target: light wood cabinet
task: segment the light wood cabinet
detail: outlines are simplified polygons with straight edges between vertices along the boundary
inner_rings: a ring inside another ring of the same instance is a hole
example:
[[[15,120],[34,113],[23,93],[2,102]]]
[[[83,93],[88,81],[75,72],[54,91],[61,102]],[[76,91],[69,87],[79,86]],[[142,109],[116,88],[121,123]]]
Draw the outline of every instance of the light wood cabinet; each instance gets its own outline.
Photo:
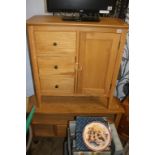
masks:
[[[120,64],[126,36],[128,29],[128,25],[119,19],[111,18],[104,18],[99,22],[70,22],[62,21],[61,18],[52,16],[35,16],[28,20],[27,21],[27,28],[30,54],[35,88],[36,103],[38,110],[46,107],[44,97],[56,97],[59,104],[59,97],[65,97],[68,99],[72,97],[98,97],[99,104],[103,104],[108,109],[114,110],[110,113],[120,113],[123,111],[118,109],[114,106],[113,97],[115,86]],[[66,108],[66,113],[69,114],[73,109],[72,105],[73,99],[70,103],[71,105],[69,109]],[[62,107],[62,104],[57,110],[59,112]],[[79,112],[73,116],[83,114]],[[58,124],[61,126],[66,126],[66,124]],[[56,132],[62,134],[61,130]],[[105,108],[103,113],[106,113]],[[47,114],[52,115],[52,112]],[[92,113],[87,112],[88,115]],[[65,102],[64,107],[65,108]]]

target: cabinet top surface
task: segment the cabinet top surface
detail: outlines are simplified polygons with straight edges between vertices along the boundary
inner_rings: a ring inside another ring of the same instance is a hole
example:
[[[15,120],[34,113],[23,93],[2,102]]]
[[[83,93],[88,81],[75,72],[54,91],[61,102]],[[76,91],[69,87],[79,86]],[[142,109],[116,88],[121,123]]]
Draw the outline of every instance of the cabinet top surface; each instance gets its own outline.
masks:
[[[117,28],[121,28],[128,29],[128,24],[126,23],[122,20],[117,18],[113,18],[105,17],[101,18],[100,22],[84,22],[68,21],[63,21],[61,18],[61,17],[46,15],[36,15],[38,16],[34,16],[27,20],[27,25],[43,25],[60,26],[85,26],[96,27],[100,27]]]

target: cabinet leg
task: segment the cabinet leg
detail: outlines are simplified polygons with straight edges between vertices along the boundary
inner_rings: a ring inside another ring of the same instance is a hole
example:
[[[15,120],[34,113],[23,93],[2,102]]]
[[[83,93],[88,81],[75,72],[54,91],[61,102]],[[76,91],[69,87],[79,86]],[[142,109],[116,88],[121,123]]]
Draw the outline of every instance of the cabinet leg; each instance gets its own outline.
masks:
[[[115,120],[115,124],[116,128],[118,128],[122,115],[123,114],[116,114]]]

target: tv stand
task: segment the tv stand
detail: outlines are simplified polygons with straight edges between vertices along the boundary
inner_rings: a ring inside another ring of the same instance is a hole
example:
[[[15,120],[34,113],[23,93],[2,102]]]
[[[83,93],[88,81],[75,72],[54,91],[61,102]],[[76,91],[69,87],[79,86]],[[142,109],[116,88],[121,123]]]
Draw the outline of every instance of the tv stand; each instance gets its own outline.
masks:
[[[78,16],[63,16],[62,19],[64,21],[70,21],[85,22],[99,22],[100,20],[99,15],[97,14],[93,15],[81,14]]]

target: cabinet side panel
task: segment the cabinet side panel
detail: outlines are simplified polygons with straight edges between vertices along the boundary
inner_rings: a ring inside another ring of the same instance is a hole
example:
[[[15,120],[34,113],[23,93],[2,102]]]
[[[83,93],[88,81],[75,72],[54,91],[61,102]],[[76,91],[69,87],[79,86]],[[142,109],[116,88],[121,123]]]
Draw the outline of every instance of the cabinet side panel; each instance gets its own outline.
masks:
[[[108,67],[106,74],[105,87],[106,95],[107,93],[109,97],[110,87],[111,83],[114,70],[115,66],[115,64],[118,52],[118,48],[120,39],[120,34],[110,34],[110,35],[112,39],[111,52],[110,50],[109,55],[110,53],[108,66],[107,69]]]
[[[34,35],[33,26],[28,26],[28,35],[29,47],[30,51],[29,49],[30,55],[32,68],[33,74],[33,78],[35,87],[35,91],[37,99],[37,106],[40,106],[41,102],[41,96],[40,87],[40,83],[38,71],[38,67],[36,54],[35,45]]]
[[[119,45],[117,57],[114,70],[113,77],[112,79],[110,92],[109,97],[110,95],[109,100],[109,106],[107,107],[112,108],[113,104],[112,103],[114,92],[116,84],[117,78],[119,71],[120,66],[123,53],[124,45],[125,47],[126,35],[126,31],[122,32],[122,33],[120,41],[120,45]]]

